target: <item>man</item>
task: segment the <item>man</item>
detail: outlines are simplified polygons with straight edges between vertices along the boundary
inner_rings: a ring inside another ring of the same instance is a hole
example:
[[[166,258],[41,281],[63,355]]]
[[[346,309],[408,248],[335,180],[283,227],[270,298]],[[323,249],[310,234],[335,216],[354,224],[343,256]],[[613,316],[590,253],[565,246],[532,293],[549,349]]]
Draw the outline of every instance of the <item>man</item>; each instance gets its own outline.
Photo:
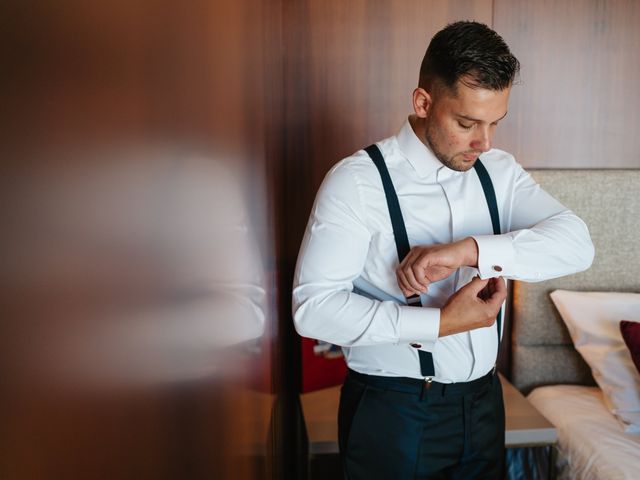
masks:
[[[501,332],[499,314],[507,293],[503,278],[537,282],[587,269],[593,260],[593,248],[585,223],[542,190],[508,153],[490,147],[497,124],[506,116],[510,90],[520,65],[500,36],[483,24],[457,21],[434,35],[421,66],[418,86],[413,93],[413,113],[398,134],[337,163],[327,175],[317,195],[298,259],[293,290],[294,319],[298,333],[342,346],[350,370],[342,390],[339,415],[339,440],[345,475],[352,479],[456,478],[461,479],[502,478],[504,446],[504,413],[501,388],[494,369]],[[411,249],[403,260],[403,227]],[[394,209],[391,189],[396,191],[400,213]]]

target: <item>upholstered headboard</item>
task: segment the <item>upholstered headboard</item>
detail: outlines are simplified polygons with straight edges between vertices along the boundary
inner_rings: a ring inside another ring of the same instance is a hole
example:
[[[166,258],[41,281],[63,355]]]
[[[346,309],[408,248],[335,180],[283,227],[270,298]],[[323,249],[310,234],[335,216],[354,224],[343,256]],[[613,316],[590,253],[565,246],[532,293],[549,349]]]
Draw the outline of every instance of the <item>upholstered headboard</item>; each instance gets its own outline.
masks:
[[[549,293],[557,289],[581,291],[607,291],[640,292],[640,170],[531,170],[531,174],[542,187],[583,219],[589,228],[595,248],[595,257],[592,267],[585,272],[566,277],[538,283],[513,282],[511,378],[513,384],[526,394],[536,386],[559,383],[578,384],[594,384],[590,370],[574,348],[566,328],[549,297]]]

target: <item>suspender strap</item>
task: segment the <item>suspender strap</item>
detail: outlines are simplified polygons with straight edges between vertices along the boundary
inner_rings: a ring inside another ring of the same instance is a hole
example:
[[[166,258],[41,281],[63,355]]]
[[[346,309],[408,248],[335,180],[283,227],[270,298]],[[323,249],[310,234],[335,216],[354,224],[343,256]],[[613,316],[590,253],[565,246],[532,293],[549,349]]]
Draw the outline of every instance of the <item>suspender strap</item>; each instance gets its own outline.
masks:
[[[474,163],[474,168],[480,180],[489,210],[491,218],[494,234],[498,236],[501,232],[499,216],[495,192],[491,179],[485,167],[479,159]],[[496,320],[498,335],[498,343],[500,343],[501,335],[501,310],[499,310]]]
[[[410,251],[410,247],[404,221],[395,189],[382,155],[377,145],[374,144],[364,149],[371,158],[376,166],[380,174],[385,194],[393,230],[399,262],[401,262]],[[418,349],[421,370],[421,374],[426,377],[431,377],[435,376],[435,371],[432,353]],[[412,306],[421,307],[421,304],[419,295],[413,295],[407,298],[408,305]]]
[[[403,217],[395,189],[381,152],[375,143],[365,149],[375,164],[380,174],[385,194],[394,234],[397,252],[400,263],[410,251],[410,247]]]
[[[490,177],[485,167],[481,161],[478,158],[474,165],[474,168],[480,180],[489,210],[491,218],[494,234],[498,236],[501,232],[500,223],[495,191]]]
[[[392,225],[399,261],[400,263],[410,251],[410,247],[404,221],[395,189],[381,152],[377,145],[373,144],[364,149],[377,167],[381,177]],[[490,176],[479,158],[474,164],[474,168],[480,180],[489,210],[494,233],[497,235],[501,233],[499,216],[495,191]],[[421,370],[421,374],[426,377],[433,377],[435,373],[432,353],[418,349]],[[421,306],[419,294],[406,298],[409,306]],[[496,317],[499,344],[501,335],[501,310]]]

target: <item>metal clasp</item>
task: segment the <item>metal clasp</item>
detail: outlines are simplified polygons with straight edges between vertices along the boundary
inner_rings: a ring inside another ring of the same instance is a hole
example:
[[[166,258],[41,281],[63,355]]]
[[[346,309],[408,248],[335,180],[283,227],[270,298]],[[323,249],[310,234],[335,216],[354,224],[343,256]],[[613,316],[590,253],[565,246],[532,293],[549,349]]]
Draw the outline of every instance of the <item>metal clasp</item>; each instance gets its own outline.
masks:
[[[432,382],[432,377],[426,377],[423,382],[420,394],[420,401],[422,401],[424,397],[425,390],[429,390],[431,386]]]

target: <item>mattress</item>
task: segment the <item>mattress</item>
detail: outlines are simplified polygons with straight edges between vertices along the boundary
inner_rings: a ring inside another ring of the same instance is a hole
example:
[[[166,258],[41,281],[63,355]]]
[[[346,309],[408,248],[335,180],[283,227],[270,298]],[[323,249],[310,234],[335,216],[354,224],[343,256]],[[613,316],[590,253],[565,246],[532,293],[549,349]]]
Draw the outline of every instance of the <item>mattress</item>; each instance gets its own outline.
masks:
[[[532,404],[551,422],[556,426],[558,434],[558,479],[595,480],[640,480],[640,435],[625,433],[622,425],[606,408],[600,388],[571,385],[556,385],[536,388],[527,397]]]

